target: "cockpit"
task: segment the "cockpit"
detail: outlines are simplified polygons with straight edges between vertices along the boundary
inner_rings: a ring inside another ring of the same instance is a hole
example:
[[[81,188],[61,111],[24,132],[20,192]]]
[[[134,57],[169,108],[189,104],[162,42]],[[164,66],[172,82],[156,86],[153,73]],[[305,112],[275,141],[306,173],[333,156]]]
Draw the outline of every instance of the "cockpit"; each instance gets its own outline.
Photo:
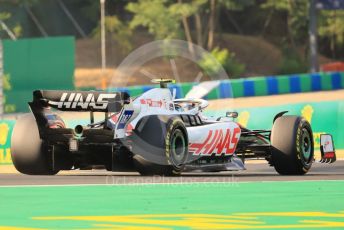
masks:
[[[194,112],[196,113],[201,111],[205,109],[209,104],[206,100],[200,99],[176,99],[172,102],[174,102],[175,109],[179,112]]]

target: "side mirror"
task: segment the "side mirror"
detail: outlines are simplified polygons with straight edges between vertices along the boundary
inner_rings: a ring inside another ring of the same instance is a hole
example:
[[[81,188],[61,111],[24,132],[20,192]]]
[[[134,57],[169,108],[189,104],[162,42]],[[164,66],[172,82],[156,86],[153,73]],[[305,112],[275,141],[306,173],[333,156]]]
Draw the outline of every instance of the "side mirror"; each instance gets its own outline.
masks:
[[[237,118],[238,116],[238,112],[226,112],[226,117],[233,118]]]

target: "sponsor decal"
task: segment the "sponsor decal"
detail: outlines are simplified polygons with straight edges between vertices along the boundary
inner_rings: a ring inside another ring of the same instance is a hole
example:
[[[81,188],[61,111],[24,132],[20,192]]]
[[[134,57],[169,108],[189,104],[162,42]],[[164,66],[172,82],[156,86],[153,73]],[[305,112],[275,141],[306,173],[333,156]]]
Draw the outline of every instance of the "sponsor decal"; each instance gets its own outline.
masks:
[[[112,116],[111,116],[110,120],[112,124],[116,125],[118,122],[118,121],[120,114],[116,114]],[[132,130],[133,132],[133,127],[131,123],[129,123],[126,128],[126,131],[128,135],[131,134]]]
[[[132,116],[134,111],[132,110],[125,110],[120,118],[117,128],[118,129],[123,129],[128,121],[129,121]]]
[[[227,129],[209,130],[206,139],[201,143],[191,143],[189,146],[189,152],[192,152],[193,155],[210,156],[213,154],[220,157],[223,153],[226,155],[232,155],[235,151],[238,142],[240,137],[241,131],[239,127],[235,127],[231,133],[231,129]]]
[[[116,94],[99,94],[97,98],[94,97],[96,96],[92,93],[88,93],[86,97],[84,97],[82,93],[63,93],[61,97],[59,102],[51,101],[49,101],[49,104],[54,107],[56,107],[60,109],[76,109],[78,108],[86,110],[90,108],[93,109],[106,109],[108,105],[108,100],[114,98],[118,95]]]
[[[161,100],[144,99],[140,99],[140,103],[144,105],[148,105],[150,107],[157,107],[161,108],[165,103]]]
[[[325,153],[323,158],[334,158],[335,155],[334,152],[327,152],[329,153]]]
[[[297,158],[300,159],[301,159],[301,154],[302,156],[301,149],[301,143],[300,139],[301,141],[302,129],[302,123],[304,122],[301,122],[298,127],[297,132],[296,138],[296,142]],[[303,119],[302,121],[304,121]]]

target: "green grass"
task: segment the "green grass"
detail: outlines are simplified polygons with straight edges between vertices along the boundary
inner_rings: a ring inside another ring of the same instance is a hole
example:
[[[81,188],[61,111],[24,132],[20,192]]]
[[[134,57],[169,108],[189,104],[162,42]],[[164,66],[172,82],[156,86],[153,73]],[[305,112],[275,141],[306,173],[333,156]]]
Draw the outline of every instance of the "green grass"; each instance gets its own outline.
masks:
[[[344,181],[278,182],[260,182],[238,183],[232,178],[223,177],[218,180],[229,181],[224,183],[146,185],[102,186],[62,186],[40,187],[6,187],[0,188],[0,226],[7,226],[53,228],[93,228],[101,224],[121,225],[139,227],[156,226],[174,228],[198,228],[202,226],[222,226],[223,219],[226,219],[226,228],[236,227],[232,224],[233,219],[246,219],[239,225],[254,228],[261,225],[273,227],[294,225],[298,228],[305,227],[303,220],[314,220],[331,222],[336,227],[344,225],[344,213],[338,213],[344,210]],[[321,212],[312,217],[307,216],[311,212]],[[131,215],[149,215],[153,216],[134,217]],[[104,178],[104,180],[111,181],[115,178]],[[180,179],[175,177],[174,181],[178,183]],[[159,214],[167,214],[163,217],[156,216]],[[167,224],[158,221],[162,218]],[[172,218],[176,222],[167,222]],[[257,223],[249,222],[254,219]]]

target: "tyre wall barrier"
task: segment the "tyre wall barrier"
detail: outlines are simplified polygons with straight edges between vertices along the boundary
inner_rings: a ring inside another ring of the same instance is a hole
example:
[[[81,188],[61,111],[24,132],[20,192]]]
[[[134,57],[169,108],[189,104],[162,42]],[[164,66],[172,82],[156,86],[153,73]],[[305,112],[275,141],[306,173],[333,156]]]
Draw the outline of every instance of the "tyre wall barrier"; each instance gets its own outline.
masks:
[[[319,142],[320,134],[325,133],[329,133],[333,135],[336,149],[344,149],[344,101],[329,101],[327,102],[305,103],[266,107],[260,107],[242,108],[234,111],[239,111],[239,116],[237,120],[239,123],[251,129],[271,129],[274,116],[281,111],[289,111],[288,114],[295,115],[301,115],[310,122],[313,130],[315,147],[319,147]],[[12,132],[15,122],[15,120],[0,120],[0,164],[11,164],[10,148],[10,144]],[[89,118],[86,116],[82,116],[77,119],[71,119],[65,120],[67,127],[74,127],[78,124],[87,124]],[[209,111],[205,111],[205,115],[218,117],[223,115],[224,117],[226,110]]]
[[[325,72],[327,73],[303,74],[259,77],[245,78],[229,80],[222,80],[217,88],[211,91],[205,98],[206,99],[236,98],[241,97],[262,96],[271,95],[286,94],[308,92],[322,91],[344,89],[344,72]],[[118,88],[110,88],[107,90],[116,91],[123,91],[127,92],[132,96],[137,96],[156,86],[157,85],[146,85],[142,86],[134,86]],[[169,89],[176,89],[176,97],[181,98],[185,96],[196,83],[180,83],[178,84],[173,84],[169,85]]]

